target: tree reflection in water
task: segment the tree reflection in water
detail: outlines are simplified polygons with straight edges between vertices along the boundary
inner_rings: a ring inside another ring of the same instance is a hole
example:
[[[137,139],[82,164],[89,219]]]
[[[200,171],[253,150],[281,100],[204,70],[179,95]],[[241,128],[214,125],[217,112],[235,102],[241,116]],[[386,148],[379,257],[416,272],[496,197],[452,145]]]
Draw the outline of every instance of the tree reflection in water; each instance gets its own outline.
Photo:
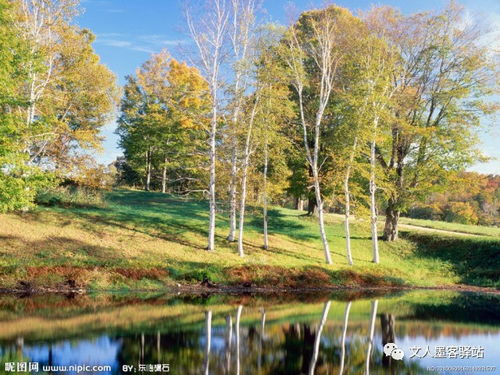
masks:
[[[191,299],[175,303],[155,302],[150,304],[140,301],[136,306],[124,304],[79,310],[72,306],[66,312],[58,303],[54,309],[29,310],[36,300],[24,305],[27,301],[10,299],[7,304],[0,295],[0,369],[7,362],[23,360],[55,365],[63,364],[65,360],[88,359],[99,365],[112,365],[114,374],[120,374],[123,365],[170,363],[171,374],[209,374],[213,375],[246,374],[272,375],[295,374],[424,374],[425,365],[418,360],[405,357],[402,362],[383,355],[383,345],[388,342],[409,346],[413,343],[423,344],[428,340],[445,339],[449,345],[466,344],[469,337],[500,338],[500,318],[497,314],[498,299],[478,296],[479,300],[468,304],[476,310],[476,314],[464,310],[463,301],[470,301],[470,295],[463,298],[457,294],[438,295],[434,300],[422,293],[416,297],[397,296],[392,298],[356,299],[349,298],[315,302],[285,302],[261,299],[241,298],[232,304]],[[488,347],[488,365],[499,365],[500,350]]]

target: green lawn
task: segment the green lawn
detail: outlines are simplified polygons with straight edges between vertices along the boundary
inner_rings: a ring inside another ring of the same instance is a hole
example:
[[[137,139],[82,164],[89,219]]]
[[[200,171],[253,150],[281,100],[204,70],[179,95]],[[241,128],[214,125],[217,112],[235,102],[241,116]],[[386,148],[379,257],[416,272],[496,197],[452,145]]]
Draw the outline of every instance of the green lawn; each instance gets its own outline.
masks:
[[[410,218],[404,217],[400,217],[400,224],[406,224],[448,231],[465,233],[481,235],[497,237],[500,237],[500,229],[499,227],[472,225],[440,221],[417,219]]]
[[[342,285],[347,286],[388,286],[407,285],[430,286],[464,283],[486,286],[499,286],[500,252],[500,238],[471,236],[463,237],[414,232],[404,233],[404,238],[395,243],[380,242],[381,265],[371,263],[371,242],[366,224],[360,221],[354,224],[352,230],[352,248],[355,265],[350,267],[346,262],[343,226],[339,218],[331,217],[327,229],[335,265],[327,266],[324,261],[316,220],[296,210],[273,208],[270,213],[270,251],[262,250],[261,219],[260,210],[250,208],[246,223],[245,245],[246,257],[241,258],[237,255],[236,244],[226,242],[228,226],[227,215],[223,212],[217,218],[216,251],[212,253],[205,251],[208,212],[206,202],[182,199],[158,193],[126,190],[118,190],[108,194],[106,208],[39,208],[32,213],[0,215],[0,286],[15,287],[20,280],[33,286],[58,286],[72,283],[92,290],[115,289],[158,289],[178,283],[198,283],[206,277],[215,283],[239,285],[246,282],[256,286],[310,287]]]

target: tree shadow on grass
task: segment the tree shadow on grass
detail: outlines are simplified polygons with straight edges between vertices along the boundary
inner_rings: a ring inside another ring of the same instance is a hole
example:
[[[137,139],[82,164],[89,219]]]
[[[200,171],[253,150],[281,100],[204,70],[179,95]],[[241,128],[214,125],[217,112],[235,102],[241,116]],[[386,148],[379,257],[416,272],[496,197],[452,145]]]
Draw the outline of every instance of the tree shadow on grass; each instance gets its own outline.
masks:
[[[208,226],[207,216],[208,206],[206,202],[202,201],[175,199],[170,196],[160,193],[119,190],[108,194],[107,199],[111,204],[107,208],[93,209],[74,209],[68,210],[75,216],[81,218],[92,223],[100,223],[148,235],[152,237],[177,243],[191,248],[204,249],[198,244],[183,238],[184,234],[191,233],[204,237],[208,235]],[[225,245],[225,237],[216,235],[216,245]],[[91,225],[85,225],[84,229],[98,233],[103,229],[96,228]]]
[[[283,235],[300,241],[319,240],[320,236],[307,231],[307,226],[296,221],[297,215],[286,215],[281,210],[275,209],[270,209],[268,212],[268,229],[270,233]],[[248,226],[257,231],[262,230],[262,218],[257,215],[253,215],[251,219],[247,224]]]
[[[422,233],[406,232],[402,232],[402,237],[406,238],[416,244],[415,256],[425,258],[438,259],[451,264],[455,274],[460,276],[460,282],[472,285],[487,286],[499,286],[500,274],[500,239],[496,239],[472,237],[457,237],[443,236],[433,233],[426,234]]]

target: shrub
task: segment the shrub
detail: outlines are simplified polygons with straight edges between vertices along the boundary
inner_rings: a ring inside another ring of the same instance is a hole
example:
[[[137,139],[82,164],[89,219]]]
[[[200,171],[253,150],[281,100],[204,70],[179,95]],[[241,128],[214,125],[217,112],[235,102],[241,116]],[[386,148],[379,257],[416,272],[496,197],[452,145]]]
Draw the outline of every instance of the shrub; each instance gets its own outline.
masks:
[[[444,211],[444,220],[449,222],[453,222],[465,224],[477,224],[479,219],[473,207],[470,203],[466,202],[452,202],[447,205]]]
[[[104,207],[106,205],[103,192],[100,190],[88,188],[72,186],[60,186],[56,188],[44,190],[39,192],[36,197],[35,203],[45,206],[50,206],[73,207],[79,208],[88,207]]]

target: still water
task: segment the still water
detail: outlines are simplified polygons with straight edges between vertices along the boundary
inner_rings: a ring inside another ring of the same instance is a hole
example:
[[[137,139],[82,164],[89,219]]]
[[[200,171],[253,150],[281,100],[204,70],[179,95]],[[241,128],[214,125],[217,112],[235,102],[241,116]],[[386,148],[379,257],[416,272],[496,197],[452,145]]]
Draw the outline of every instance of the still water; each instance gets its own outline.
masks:
[[[66,374],[87,373],[111,374],[132,373],[158,374],[162,370],[174,374],[440,374],[500,373],[500,299],[499,295],[428,291],[413,291],[382,295],[351,292],[323,295],[271,295],[153,296],[149,295],[41,296],[0,295],[0,373],[43,373]],[[384,354],[384,346],[387,342],[395,344],[386,348],[390,355]],[[101,366],[81,368],[75,366]]]

